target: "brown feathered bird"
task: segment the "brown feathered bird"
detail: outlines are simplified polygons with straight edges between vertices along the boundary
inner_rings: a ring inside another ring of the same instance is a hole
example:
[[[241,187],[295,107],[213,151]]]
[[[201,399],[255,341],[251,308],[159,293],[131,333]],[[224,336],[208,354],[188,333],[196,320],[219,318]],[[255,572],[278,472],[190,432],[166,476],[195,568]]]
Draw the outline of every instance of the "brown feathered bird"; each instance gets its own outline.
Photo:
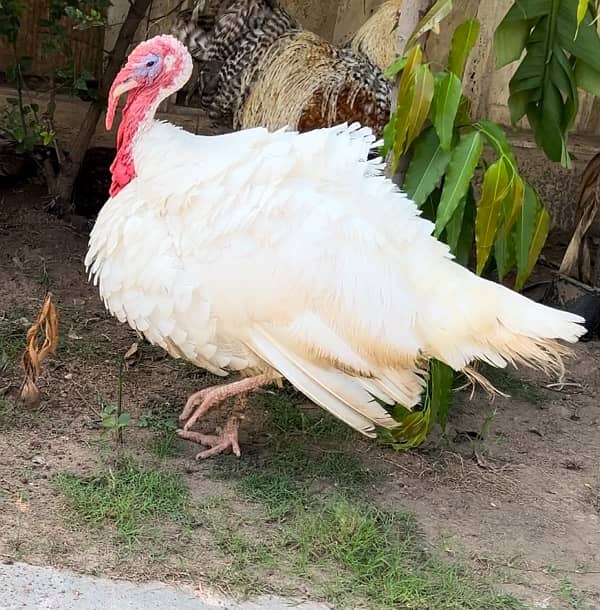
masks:
[[[317,35],[302,29],[295,19],[273,0],[225,0],[215,13],[206,12],[204,1],[191,10],[180,13],[171,32],[187,46],[200,67],[199,74],[210,74],[200,80],[201,105],[214,117],[225,117],[234,129],[262,126],[272,129],[287,127],[301,131],[356,121],[371,128],[380,136],[390,113],[391,89],[381,70],[366,57],[350,48],[336,47]]]

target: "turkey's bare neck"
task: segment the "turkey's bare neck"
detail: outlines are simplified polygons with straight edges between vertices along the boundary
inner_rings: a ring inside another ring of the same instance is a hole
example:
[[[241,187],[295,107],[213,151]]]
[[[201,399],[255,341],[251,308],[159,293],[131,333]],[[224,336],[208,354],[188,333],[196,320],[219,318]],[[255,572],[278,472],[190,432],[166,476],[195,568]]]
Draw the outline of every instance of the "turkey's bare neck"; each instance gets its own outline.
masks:
[[[112,180],[109,195],[113,197],[136,177],[133,154],[133,148],[136,140],[140,134],[151,126],[155,113],[160,102],[153,93],[154,101],[142,92],[140,93],[131,94],[123,110],[117,137],[117,153],[110,168],[112,176]]]

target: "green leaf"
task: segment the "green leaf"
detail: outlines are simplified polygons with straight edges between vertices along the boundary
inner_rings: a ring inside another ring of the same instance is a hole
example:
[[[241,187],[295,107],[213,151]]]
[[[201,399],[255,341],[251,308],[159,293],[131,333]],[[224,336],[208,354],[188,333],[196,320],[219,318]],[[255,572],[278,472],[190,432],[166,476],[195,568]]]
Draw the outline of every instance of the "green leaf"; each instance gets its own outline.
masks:
[[[407,43],[405,49],[411,49],[425,33],[436,29],[441,21],[452,11],[452,0],[437,0],[420,21],[411,37]]]
[[[510,185],[510,179],[506,164],[502,157],[487,168],[484,176],[482,194],[477,207],[476,228],[475,227],[477,260],[476,270],[478,274],[482,273],[489,257],[501,222],[501,213],[503,201],[509,191]]]
[[[475,231],[475,224],[476,212],[475,199],[472,184],[467,192],[462,220],[462,225],[459,239],[454,253],[456,261],[463,266],[468,266],[472,254]],[[454,216],[447,228],[447,233],[449,233],[449,228],[454,219]]]
[[[589,0],[578,0],[577,15],[577,22],[578,26],[581,24],[587,12],[589,3]]]
[[[384,128],[383,133],[383,144],[380,149],[380,153],[381,157],[385,159],[389,153],[392,149],[394,144],[395,136],[396,125],[397,115],[396,110],[391,114],[390,119]]]
[[[420,208],[433,191],[446,171],[450,158],[450,153],[443,150],[440,145],[439,139],[434,129],[430,127],[421,134],[414,144],[412,157],[407,170],[403,185],[403,189]]]
[[[412,411],[399,405],[394,408],[393,416],[399,423],[398,427],[386,432],[384,439],[389,436],[389,441],[395,449],[409,449],[414,448],[422,444],[426,437],[429,430],[430,424],[431,413],[429,409],[425,409],[421,411]]]
[[[454,72],[447,73],[436,83],[432,109],[432,121],[439,137],[440,143],[443,149],[447,151],[450,149],[454,130],[454,125],[462,94],[462,83]]]
[[[490,145],[499,156],[504,156],[511,166],[511,169],[516,169],[516,163],[512,149],[508,141],[505,131],[496,123],[492,121],[481,119],[474,126],[483,134]]]
[[[514,241],[510,232],[510,228],[507,224],[507,219],[509,219],[512,212],[514,201],[514,186],[517,182],[515,179],[512,190],[505,198],[502,205],[503,228],[498,234],[494,246],[494,254],[499,280],[502,281],[508,273],[516,264],[516,258],[514,246]],[[523,181],[519,177],[521,187],[521,194]]]
[[[514,10],[517,6],[513,6],[497,28],[495,32],[494,41],[496,56],[496,66],[498,69],[519,59],[525,49],[528,37],[530,33],[532,24],[530,20],[523,15],[522,18],[515,18]]]
[[[407,148],[406,141],[410,123],[412,106],[415,95],[415,72],[421,64],[422,55],[422,51],[419,46],[415,46],[410,52],[407,57],[407,61],[399,82],[395,125],[394,129],[395,133],[393,149],[392,168],[392,173],[396,172],[401,157]]]
[[[528,216],[524,219],[522,227],[517,222],[517,266],[518,272],[515,284],[516,290],[521,290],[533,270],[545,243],[550,229],[551,220],[548,212],[543,206],[536,191],[530,186],[531,193],[528,197],[527,189],[523,208],[528,207]],[[518,234],[521,227],[523,230],[522,234]]]
[[[479,37],[480,31],[480,22],[476,19],[469,19],[460,24],[456,29],[453,35],[449,54],[448,65],[449,70],[455,74],[460,79],[462,79],[467,59]]]
[[[119,416],[117,422],[118,427],[123,427],[127,426],[130,422],[130,415],[125,413],[124,413],[120,415]]]
[[[517,262],[517,268],[519,277],[524,277],[528,265],[530,246],[532,242],[535,229],[535,222],[539,207],[539,198],[535,190],[530,184],[526,183],[523,203],[515,228],[515,251]]]
[[[507,201],[503,215],[503,236],[506,236],[516,223],[523,205],[525,188],[524,182],[520,175],[515,174],[513,178],[511,191],[507,196]]]
[[[483,149],[483,144],[479,131],[472,131],[462,135],[457,145],[452,151],[447,173],[436,218],[435,236],[438,238],[452,217],[461,200],[465,195],[473,177]]]
[[[404,56],[397,58],[385,70],[384,75],[386,79],[392,79],[403,70],[407,62],[407,58]]]
[[[579,26],[577,22],[577,17],[572,2],[561,2],[557,18],[557,35],[560,46],[580,60],[584,61],[597,71],[600,71],[600,39],[596,28],[596,24],[589,11],[585,15]]]
[[[600,96],[600,71],[597,71],[588,64],[580,60],[576,60],[575,69],[575,78],[578,87],[587,91],[595,96]]]
[[[434,79],[432,74],[428,65],[419,65],[416,69],[414,75],[414,93],[408,126],[405,149],[407,149],[421,132],[429,114],[434,93]]]
[[[429,370],[430,377],[428,387],[428,395],[426,405],[431,411],[431,419],[437,422],[444,431],[446,427],[454,377],[454,370],[443,362],[434,359],[430,361]]]

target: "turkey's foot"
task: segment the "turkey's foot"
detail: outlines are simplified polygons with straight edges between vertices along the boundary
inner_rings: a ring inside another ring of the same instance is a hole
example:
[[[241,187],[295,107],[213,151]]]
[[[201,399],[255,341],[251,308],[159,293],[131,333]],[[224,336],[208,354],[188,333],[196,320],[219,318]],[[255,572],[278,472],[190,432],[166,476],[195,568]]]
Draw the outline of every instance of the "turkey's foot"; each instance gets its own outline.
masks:
[[[218,435],[208,435],[196,432],[185,430],[178,430],[177,433],[181,438],[211,447],[195,455],[197,460],[208,458],[221,453],[231,451],[239,458],[241,454],[238,438],[239,425],[241,418],[239,415],[232,415],[228,420],[222,433]]]
[[[202,390],[191,395],[188,400],[179,418],[181,422],[186,422],[183,428],[184,431],[189,431],[191,427],[213,407],[228,398],[244,394],[254,389],[273,383],[273,378],[268,375],[259,375],[225,385],[213,386]]]

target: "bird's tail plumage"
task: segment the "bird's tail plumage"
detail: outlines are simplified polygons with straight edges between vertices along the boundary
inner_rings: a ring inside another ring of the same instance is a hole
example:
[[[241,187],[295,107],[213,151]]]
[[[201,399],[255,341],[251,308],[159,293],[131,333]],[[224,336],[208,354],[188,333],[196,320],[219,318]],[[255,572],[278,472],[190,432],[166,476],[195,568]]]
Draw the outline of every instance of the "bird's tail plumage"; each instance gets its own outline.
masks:
[[[462,370],[472,362],[477,360],[486,362],[496,367],[521,364],[540,369],[548,373],[561,373],[564,369],[563,359],[570,351],[562,342],[575,343],[585,332],[582,318],[576,315],[539,304],[503,286],[476,276],[448,260],[452,267],[446,281],[440,287],[445,293],[436,297],[435,289],[426,302],[428,324],[424,326],[427,346],[425,356],[438,358],[456,370]],[[448,298],[448,283],[454,283],[454,294]]]

